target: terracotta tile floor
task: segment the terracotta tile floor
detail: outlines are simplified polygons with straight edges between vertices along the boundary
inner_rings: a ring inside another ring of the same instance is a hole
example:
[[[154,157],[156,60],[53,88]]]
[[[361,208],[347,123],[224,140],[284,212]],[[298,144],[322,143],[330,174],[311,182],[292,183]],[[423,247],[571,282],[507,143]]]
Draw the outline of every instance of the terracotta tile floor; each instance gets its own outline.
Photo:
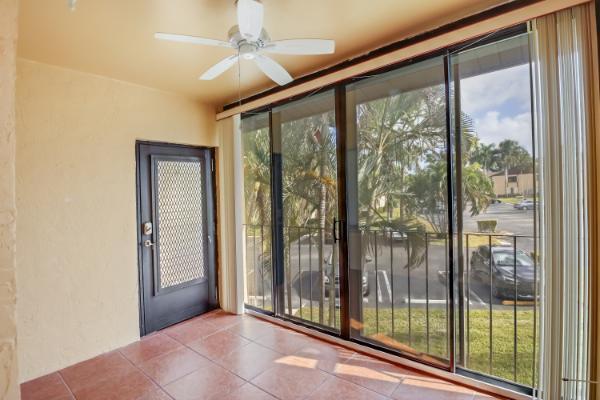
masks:
[[[280,327],[250,316],[236,316],[220,311],[215,311],[156,333],[125,347],[21,385],[22,400],[151,400],[234,399],[245,400],[290,399],[397,400],[410,399],[427,400],[452,399],[479,400],[492,398],[469,389],[428,376]]]

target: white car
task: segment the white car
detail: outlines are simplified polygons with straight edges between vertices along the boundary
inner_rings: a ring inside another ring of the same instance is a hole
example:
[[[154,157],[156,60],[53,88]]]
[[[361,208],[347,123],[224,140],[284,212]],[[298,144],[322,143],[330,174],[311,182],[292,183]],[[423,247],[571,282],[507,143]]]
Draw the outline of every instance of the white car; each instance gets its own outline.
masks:
[[[524,200],[519,203],[515,204],[514,207],[515,209],[524,210],[533,210],[535,207],[535,202],[532,200]]]

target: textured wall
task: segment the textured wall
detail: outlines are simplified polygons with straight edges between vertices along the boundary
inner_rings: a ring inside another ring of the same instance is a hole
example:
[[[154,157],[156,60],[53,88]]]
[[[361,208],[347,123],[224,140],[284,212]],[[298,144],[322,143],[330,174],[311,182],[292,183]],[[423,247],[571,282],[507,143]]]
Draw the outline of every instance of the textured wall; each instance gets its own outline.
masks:
[[[234,164],[234,117],[217,122],[216,128],[219,150],[217,154],[218,162],[218,177],[217,175],[219,228],[219,261],[220,265],[219,300],[222,308],[230,312],[239,313],[243,311],[242,305],[243,299],[238,299],[236,280],[236,223],[235,219],[236,211],[234,199],[235,195]]]
[[[0,183],[0,399],[19,399],[16,342],[17,333],[16,328],[15,238],[16,211],[15,206],[15,89],[17,22],[17,8],[18,0],[0,0]]]
[[[180,96],[122,82],[19,59],[17,83],[17,203],[19,214],[17,232],[19,350],[21,381],[25,381],[134,341],[139,337],[135,153],[135,139],[216,146],[214,111]]]

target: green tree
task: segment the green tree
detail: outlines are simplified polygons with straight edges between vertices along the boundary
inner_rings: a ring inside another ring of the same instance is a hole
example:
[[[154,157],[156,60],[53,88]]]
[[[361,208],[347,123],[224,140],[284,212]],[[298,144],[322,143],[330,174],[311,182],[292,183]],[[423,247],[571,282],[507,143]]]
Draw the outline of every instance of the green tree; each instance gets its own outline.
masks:
[[[500,169],[504,171],[505,181],[505,193],[508,193],[508,177],[509,173],[516,173],[520,174],[524,173],[531,172],[533,168],[533,159],[526,149],[523,148],[517,141],[506,139],[498,144],[497,152],[498,164]],[[518,186],[516,191],[520,192]]]
[[[485,144],[481,143],[475,150],[471,158],[471,162],[475,162],[479,163],[484,171],[487,172],[497,171],[500,169],[499,164],[499,154],[495,144],[493,143],[489,144]]]
[[[244,133],[242,137],[244,152],[244,178],[246,225],[270,225],[271,215],[271,205],[270,201],[271,193],[271,185],[270,140],[268,128],[264,128],[253,131]]]

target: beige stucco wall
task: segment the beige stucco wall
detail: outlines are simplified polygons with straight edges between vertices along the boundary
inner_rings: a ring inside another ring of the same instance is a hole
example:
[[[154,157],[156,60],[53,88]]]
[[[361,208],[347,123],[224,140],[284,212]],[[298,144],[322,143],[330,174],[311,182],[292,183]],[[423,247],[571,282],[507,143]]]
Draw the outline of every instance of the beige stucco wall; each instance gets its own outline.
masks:
[[[19,214],[17,233],[19,359],[22,382],[132,342],[139,337],[135,153],[135,139],[216,146],[215,115],[212,109],[177,95],[109,79],[19,59],[17,85],[17,207]]]
[[[15,85],[18,0],[0,0],[0,399],[12,400],[19,399],[17,359],[16,304],[15,234],[16,224],[15,190]]]
[[[534,191],[534,181],[533,174],[529,173],[525,174],[516,175],[517,179],[517,182],[508,182],[505,187],[505,175],[491,177],[493,184],[494,188],[494,192],[496,196],[504,196],[510,193],[512,187],[515,195],[532,196]],[[516,176],[514,175],[508,175],[511,176]]]

